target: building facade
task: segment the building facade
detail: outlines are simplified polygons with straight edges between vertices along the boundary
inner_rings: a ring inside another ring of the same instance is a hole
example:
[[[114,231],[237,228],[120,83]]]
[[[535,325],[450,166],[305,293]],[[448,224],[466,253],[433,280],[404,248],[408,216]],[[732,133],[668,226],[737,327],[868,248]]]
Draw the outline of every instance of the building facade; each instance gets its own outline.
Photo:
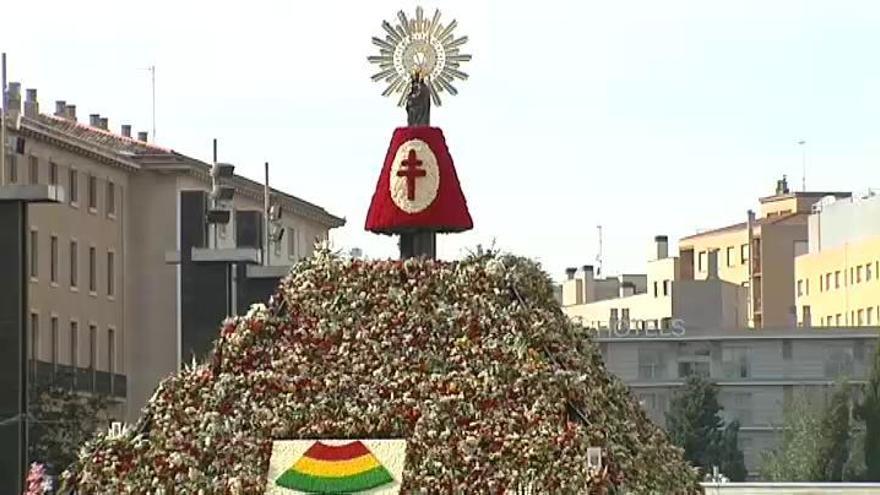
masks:
[[[840,329],[826,332],[793,327],[785,329],[770,329],[760,332],[714,329],[687,329],[683,332],[635,332],[625,335],[597,331],[596,340],[608,370],[627,383],[648,414],[658,425],[665,426],[672,397],[690,375],[703,375],[719,385],[719,400],[725,422],[736,420],[740,423],[739,444],[744,453],[746,466],[752,477],[758,475],[761,463],[761,454],[777,445],[784,420],[783,412],[795,397],[804,396],[820,404],[835,384],[843,380],[862,385],[870,373],[880,328]]]
[[[30,328],[28,336],[33,378],[67,385],[82,391],[105,393],[117,399],[121,418],[134,419],[160,379],[177,370],[181,362],[187,360],[187,312],[203,309],[186,306],[186,290],[211,287],[210,292],[222,292],[222,285],[207,286],[206,270],[197,273],[168,258],[192,237],[206,241],[205,208],[193,208],[191,198],[200,197],[203,205],[211,186],[210,165],[147,142],[146,132],[132,138],[130,126],[123,125],[119,133],[110,132],[107,118],[91,114],[88,126],[78,121],[75,105],[57,101],[54,116],[40,113],[36,90],[30,90],[22,103],[19,84],[9,84],[9,136],[12,143],[1,178],[3,184],[44,183],[61,186],[67,199],[63,205],[33,205],[30,210],[29,265]],[[230,222],[217,230],[216,243],[188,247],[249,247],[260,251],[252,269],[236,265],[239,292],[247,297],[250,278],[275,280],[296,260],[310,255],[316,240],[327,239],[329,229],[343,225],[345,221],[326,212],[323,208],[273,189],[273,202],[281,207],[284,241],[263,245],[263,185],[235,175],[228,181],[235,191]],[[235,309],[219,308],[220,313],[199,313],[201,326],[215,333],[222,317],[247,303],[243,299]]]
[[[849,197],[851,193],[805,192],[791,192],[785,179],[779,181],[774,195],[760,198],[759,215],[749,211],[744,222],[702,232],[682,238],[679,242],[679,253],[682,265],[681,272],[683,280],[698,279],[707,272],[709,252],[718,250],[718,274],[721,279],[748,289],[748,324],[753,327],[790,327],[796,324],[797,316],[794,286],[794,257],[807,252],[808,234],[808,218],[814,203],[827,196]]]
[[[807,253],[797,257],[795,261],[795,282],[794,289],[797,297],[798,323],[803,326],[870,326],[880,324],[880,196],[870,193],[858,198],[828,198],[816,204],[809,218],[809,248]]]
[[[625,331],[632,329],[672,329],[679,330],[690,327],[735,328],[744,326],[747,318],[746,291],[742,286],[719,279],[717,269],[717,251],[710,251],[706,273],[698,279],[683,279],[681,275],[681,260],[668,255],[668,237],[655,236],[656,257],[648,262],[647,273],[605,278],[596,278],[592,266],[586,265],[579,272],[574,268],[567,269],[567,278],[562,285],[561,307],[566,314],[589,328]]]

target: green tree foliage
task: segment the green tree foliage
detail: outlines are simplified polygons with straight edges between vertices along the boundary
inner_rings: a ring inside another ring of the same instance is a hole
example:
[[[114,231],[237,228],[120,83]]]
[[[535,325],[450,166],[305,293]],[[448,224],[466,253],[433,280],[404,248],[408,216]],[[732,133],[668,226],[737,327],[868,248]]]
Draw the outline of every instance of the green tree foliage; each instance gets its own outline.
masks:
[[[108,412],[109,400],[104,396],[80,393],[52,383],[38,385],[31,391],[31,409],[29,454],[32,461],[43,463],[50,467],[52,472],[59,473],[74,461],[82,444],[91,437],[97,429],[105,427],[109,420]]]
[[[672,400],[670,410],[667,416],[667,428],[671,441],[684,449],[686,459],[706,473],[711,472],[713,466],[717,466],[726,477],[733,481],[745,480],[746,473],[742,453],[738,446],[738,436],[739,424],[734,422],[725,427],[720,415],[721,407],[717,400],[718,391],[716,385],[699,376],[691,376]]]
[[[865,430],[863,446],[866,469],[864,476],[864,481],[880,481],[880,348],[875,354],[874,363],[871,375],[865,388],[863,401],[855,409],[856,417],[864,422]]]
[[[850,446],[852,442],[852,427],[850,423],[850,395],[849,386],[839,384],[823,408],[820,404],[812,403],[804,397],[798,396],[785,412],[785,425],[780,444],[764,456],[762,474],[768,481],[841,481],[852,477],[852,470],[847,468],[850,461]]]

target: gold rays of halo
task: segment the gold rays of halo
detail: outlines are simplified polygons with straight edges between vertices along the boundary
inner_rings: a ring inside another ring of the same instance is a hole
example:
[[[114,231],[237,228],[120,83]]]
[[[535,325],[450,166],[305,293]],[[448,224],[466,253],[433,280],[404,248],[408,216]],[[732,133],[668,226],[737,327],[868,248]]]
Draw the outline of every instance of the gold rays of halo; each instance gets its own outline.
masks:
[[[460,47],[468,41],[467,35],[455,38],[453,32],[458,23],[453,19],[446,27],[440,23],[440,12],[438,8],[430,21],[424,15],[422,7],[417,7],[415,19],[409,19],[403,11],[397,13],[398,24],[392,26],[388,21],[383,21],[382,27],[386,33],[385,38],[373,37],[371,42],[379,48],[379,55],[369,56],[367,61],[378,65],[379,71],[370,77],[375,82],[384,80],[388,85],[381,95],[389,96],[395,93],[400,93],[398,105],[403,107],[410,87],[412,73],[419,72],[425,80],[435,105],[441,106],[440,93],[445,91],[454,96],[458,92],[452,83],[457,79],[464,80],[468,78],[467,74],[459,70],[461,64],[471,60],[471,55],[460,53]]]

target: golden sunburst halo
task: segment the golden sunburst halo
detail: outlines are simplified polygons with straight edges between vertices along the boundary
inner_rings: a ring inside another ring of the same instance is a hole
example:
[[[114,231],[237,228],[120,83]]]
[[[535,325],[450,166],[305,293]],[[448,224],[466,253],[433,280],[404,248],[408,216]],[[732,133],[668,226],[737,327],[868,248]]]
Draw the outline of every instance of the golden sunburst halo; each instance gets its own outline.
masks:
[[[460,47],[468,41],[467,35],[455,38],[453,32],[458,23],[453,19],[447,26],[441,25],[439,8],[430,19],[425,18],[421,7],[417,7],[415,19],[409,19],[403,11],[398,12],[396,26],[383,20],[382,27],[386,33],[385,38],[373,37],[371,42],[379,48],[379,55],[369,56],[367,61],[378,65],[379,71],[371,76],[373,81],[385,81],[388,85],[381,95],[388,96],[396,93],[400,94],[398,105],[403,107],[410,87],[412,73],[419,72],[425,80],[435,105],[441,105],[440,93],[445,91],[452,95],[458,94],[453,84],[456,79],[464,80],[468,78],[467,74],[459,70],[461,64],[471,60],[471,55],[460,53]]]

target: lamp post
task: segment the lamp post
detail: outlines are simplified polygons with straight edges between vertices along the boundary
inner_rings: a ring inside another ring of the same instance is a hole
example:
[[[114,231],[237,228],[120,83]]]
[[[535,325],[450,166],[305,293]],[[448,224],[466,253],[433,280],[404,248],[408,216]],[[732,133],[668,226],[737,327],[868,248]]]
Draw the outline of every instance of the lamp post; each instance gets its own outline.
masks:
[[[6,274],[0,284],[0,388],[4,393],[0,400],[0,493],[22,493],[28,465],[28,392],[29,388],[27,323],[28,319],[28,203],[55,203],[63,201],[63,191],[57,186],[40,184],[36,185],[10,185],[0,186],[0,241],[0,273]]]

